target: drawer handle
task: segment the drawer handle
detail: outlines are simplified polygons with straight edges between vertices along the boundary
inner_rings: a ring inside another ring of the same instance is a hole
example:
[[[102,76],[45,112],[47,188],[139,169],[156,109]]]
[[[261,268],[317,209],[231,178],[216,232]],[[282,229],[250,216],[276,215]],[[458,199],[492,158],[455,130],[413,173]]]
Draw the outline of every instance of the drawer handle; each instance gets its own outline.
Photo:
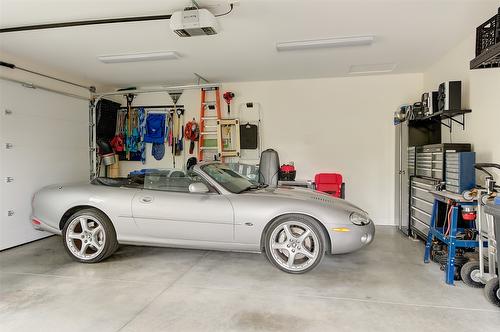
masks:
[[[415,186],[413,186],[413,188],[419,190],[430,194],[428,190]]]
[[[428,213],[420,209],[413,206],[411,206],[411,208],[429,217],[431,217],[433,216]]]
[[[430,185],[427,185],[419,183],[412,183],[412,187],[422,190],[427,190],[425,191],[431,190],[434,188]]]
[[[411,198],[416,200],[427,204],[431,206],[433,206],[433,203],[431,203],[422,199],[412,196]]]
[[[411,218],[413,218],[411,219],[421,224],[426,226],[427,228],[431,226],[430,225],[425,223],[425,222],[422,221],[417,218],[416,218],[412,216]]]

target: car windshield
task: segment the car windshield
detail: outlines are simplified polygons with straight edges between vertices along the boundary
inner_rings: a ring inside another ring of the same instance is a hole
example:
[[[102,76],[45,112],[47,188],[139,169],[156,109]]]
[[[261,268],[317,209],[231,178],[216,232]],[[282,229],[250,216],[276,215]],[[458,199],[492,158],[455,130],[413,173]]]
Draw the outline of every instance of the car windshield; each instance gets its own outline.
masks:
[[[202,170],[209,176],[226,189],[233,193],[241,193],[248,190],[256,189],[260,187],[238,173],[229,168],[227,165],[214,163],[215,164],[208,164],[201,167]]]

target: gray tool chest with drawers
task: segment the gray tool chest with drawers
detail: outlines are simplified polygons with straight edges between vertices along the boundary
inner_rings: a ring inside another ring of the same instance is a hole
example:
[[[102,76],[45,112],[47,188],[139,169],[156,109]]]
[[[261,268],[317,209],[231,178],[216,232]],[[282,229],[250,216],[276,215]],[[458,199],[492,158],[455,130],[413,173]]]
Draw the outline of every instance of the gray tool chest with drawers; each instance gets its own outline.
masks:
[[[410,194],[410,227],[412,234],[426,239],[431,219],[434,197],[430,192],[438,187],[446,185],[446,189],[453,192],[460,193],[464,190],[472,188],[474,180],[474,153],[470,152],[471,148],[470,144],[450,144],[445,143],[420,146],[415,148],[415,175],[411,177]]]
[[[446,190],[455,193],[460,194],[464,191],[473,188],[475,185],[475,171],[474,167],[475,161],[475,152],[447,152],[445,160],[445,176]]]

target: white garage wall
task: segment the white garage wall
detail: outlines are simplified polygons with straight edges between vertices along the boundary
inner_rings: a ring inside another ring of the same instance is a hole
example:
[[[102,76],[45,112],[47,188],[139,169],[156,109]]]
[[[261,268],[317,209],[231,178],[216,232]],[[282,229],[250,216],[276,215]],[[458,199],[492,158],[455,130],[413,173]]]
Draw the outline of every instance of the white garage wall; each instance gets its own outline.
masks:
[[[0,80],[0,172],[1,176],[0,199],[0,250],[34,240],[49,235],[35,230],[31,227],[30,217],[31,211],[31,200],[35,192],[45,185],[88,180],[89,172],[88,149],[88,102],[37,89],[30,89],[8,81]],[[14,182],[6,183],[5,177],[14,177]],[[6,149],[5,143],[13,143],[13,149]],[[8,216],[9,209],[14,211],[14,216]],[[6,109],[11,110],[12,114],[5,114]]]
[[[392,123],[393,112],[400,104],[419,99],[422,90],[423,78],[421,74],[407,74],[341,78],[255,82],[229,83],[223,85],[223,91],[231,90],[237,95],[231,108],[231,115],[237,116],[237,111],[243,103],[250,101],[261,104],[263,123],[262,134],[263,148],[274,148],[279,152],[281,162],[295,161],[298,179],[312,179],[317,172],[339,172],[344,175],[347,186],[347,199],[368,211],[372,216],[377,224],[394,224],[393,210],[394,166],[394,131]],[[163,161],[157,162],[150,154],[150,145],[148,144],[147,164],[143,165],[137,162],[121,162],[121,175],[126,175],[130,170],[148,167],[172,167],[171,155],[167,154]],[[199,90],[192,90],[184,93],[179,102],[187,106],[186,121],[194,116],[199,119]],[[135,105],[171,104],[171,99],[165,94],[141,95],[134,101]],[[178,158],[178,163],[182,163],[182,158]]]
[[[475,33],[471,35],[450,51],[424,73],[424,83],[426,90],[437,90],[439,83],[450,80],[461,80],[463,84],[462,92],[463,96],[462,101],[463,107],[472,109],[472,113],[466,116],[466,130],[461,130],[456,125],[451,137],[449,131],[443,130],[443,141],[456,143],[463,142],[472,143],[476,154],[477,162],[489,162],[500,163],[500,68],[492,69],[469,70],[469,61],[475,57]]]

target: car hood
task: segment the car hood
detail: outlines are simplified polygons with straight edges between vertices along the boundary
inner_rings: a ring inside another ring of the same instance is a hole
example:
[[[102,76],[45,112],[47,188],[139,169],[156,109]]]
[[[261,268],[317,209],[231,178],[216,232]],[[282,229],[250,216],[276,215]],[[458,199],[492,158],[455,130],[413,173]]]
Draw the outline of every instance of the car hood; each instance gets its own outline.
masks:
[[[303,201],[309,201],[341,209],[360,212],[366,214],[367,212],[355,205],[345,200],[328,195],[328,194],[310,189],[288,186],[281,186],[283,187],[267,188],[251,192],[251,194],[256,195],[287,198],[288,199],[293,199]]]

